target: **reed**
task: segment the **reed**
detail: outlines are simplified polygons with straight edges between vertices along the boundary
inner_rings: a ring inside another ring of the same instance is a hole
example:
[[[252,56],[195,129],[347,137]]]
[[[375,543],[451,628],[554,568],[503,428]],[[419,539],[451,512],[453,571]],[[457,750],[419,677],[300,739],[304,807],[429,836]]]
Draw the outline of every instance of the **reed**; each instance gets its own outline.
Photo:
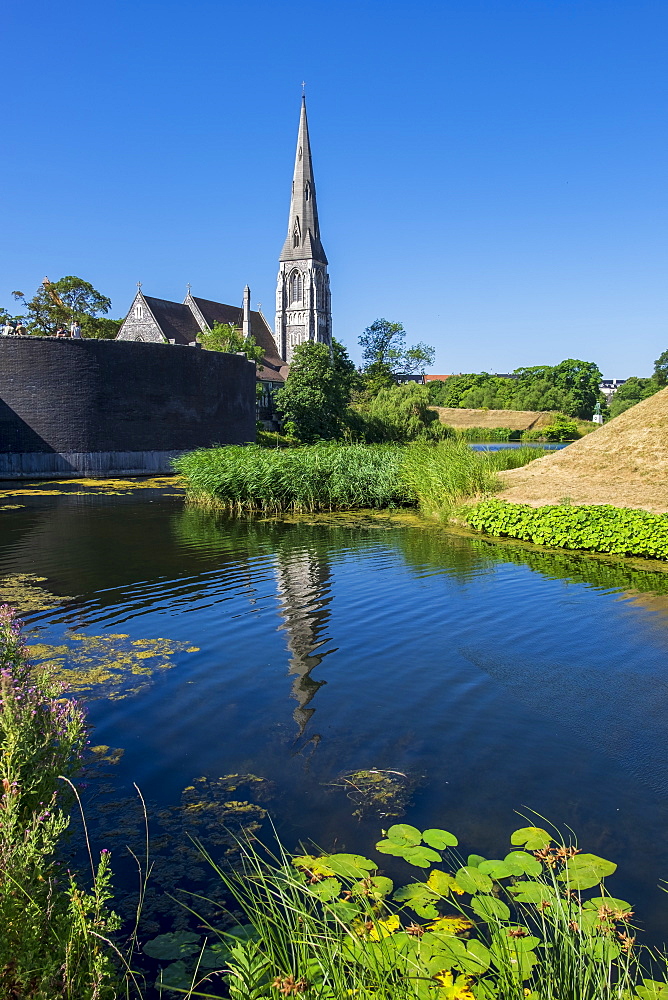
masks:
[[[411,503],[411,498],[399,475],[403,452],[399,446],[315,445],[291,449],[267,449],[252,445],[205,449],[190,453],[176,460],[175,467],[186,479],[189,499],[240,514],[255,511],[265,513],[293,512],[298,513],[360,508],[385,508]]]

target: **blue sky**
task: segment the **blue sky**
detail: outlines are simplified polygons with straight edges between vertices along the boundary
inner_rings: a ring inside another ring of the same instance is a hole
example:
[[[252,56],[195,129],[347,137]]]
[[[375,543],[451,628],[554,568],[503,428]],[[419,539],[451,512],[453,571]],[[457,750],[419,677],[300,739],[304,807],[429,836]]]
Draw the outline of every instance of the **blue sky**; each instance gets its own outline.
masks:
[[[85,0],[6,0],[3,9],[0,304],[10,308],[12,289],[32,292],[43,278],[76,273],[113,299],[112,316],[125,315],[139,279],[148,295],[181,300],[189,280],[196,295],[240,304],[245,283],[273,323],[277,259],[285,236],[301,87],[305,79],[323,244],[330,260],[334,331],[358,360],[358,334],[379,315],[405,324],[409,341],[424,340],[438,348],[434,372],[500,371],[574,357],[596,361],[606,377],[651,374],[654,359],[668,347],[667,141],[666,130],[668,3],[639,0],[401,0],[322,0],[315,4],[227,0]]]

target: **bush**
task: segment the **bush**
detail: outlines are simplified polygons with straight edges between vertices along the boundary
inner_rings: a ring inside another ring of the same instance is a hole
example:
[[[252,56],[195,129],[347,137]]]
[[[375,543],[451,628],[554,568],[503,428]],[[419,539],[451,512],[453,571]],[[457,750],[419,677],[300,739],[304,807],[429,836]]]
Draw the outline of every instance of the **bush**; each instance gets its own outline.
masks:
[[[368,443],[406,443],[417,440],[436,441],[454,437],[453,429],[439,423],[437,411],[431,409],[427,387],[413,382],[381,389],[374,398],[365,403],[359,403],[350,409],[348,415],[348,429],[350,438]]]
[[[462,516],[468,525],[487,534],[527,540],[537,544],[562,548],[588,550],[624,555],[666,559],[668,555],[668,516],[639,510],[613,507],[608,505],[594,506],[555,505],[539,507],[510,503],[499,500],[486,500],[465,511]]]

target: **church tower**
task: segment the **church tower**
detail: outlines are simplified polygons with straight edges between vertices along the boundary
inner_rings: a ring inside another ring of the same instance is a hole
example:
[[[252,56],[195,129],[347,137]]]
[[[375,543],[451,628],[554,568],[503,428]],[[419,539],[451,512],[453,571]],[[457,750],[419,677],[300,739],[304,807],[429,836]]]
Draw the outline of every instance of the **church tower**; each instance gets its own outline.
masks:
[[[275,337],[282,357],[290,364],[295,346],[307,341],[321,342],[331,346],[332,336],[330,289],[326,255],[321,244],[307,120],[305,96],[302,100],[287,237],[280,256],[277,286]]]

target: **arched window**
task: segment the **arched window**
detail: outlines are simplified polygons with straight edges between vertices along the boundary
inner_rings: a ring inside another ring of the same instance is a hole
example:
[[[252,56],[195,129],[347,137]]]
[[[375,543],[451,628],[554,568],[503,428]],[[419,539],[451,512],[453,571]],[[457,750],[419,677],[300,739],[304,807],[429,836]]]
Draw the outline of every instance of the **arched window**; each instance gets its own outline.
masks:
[[[290,298],[291,302],[300,302],[302,299],[302,274],[296,270],[292,272],[290,280]]]
[[[305,199],[307,202],[310,200],[311,190],[310,182],[306,180],[305,187]]]
[[[297,248],[300,244],[300,234],[299,219],[297,218],[294,225],[293,230],[293,248]]]
[[[143,317],[143,309],[142,305],[138,303],[138,304],[135,305],[135,318],[141,320]]]

